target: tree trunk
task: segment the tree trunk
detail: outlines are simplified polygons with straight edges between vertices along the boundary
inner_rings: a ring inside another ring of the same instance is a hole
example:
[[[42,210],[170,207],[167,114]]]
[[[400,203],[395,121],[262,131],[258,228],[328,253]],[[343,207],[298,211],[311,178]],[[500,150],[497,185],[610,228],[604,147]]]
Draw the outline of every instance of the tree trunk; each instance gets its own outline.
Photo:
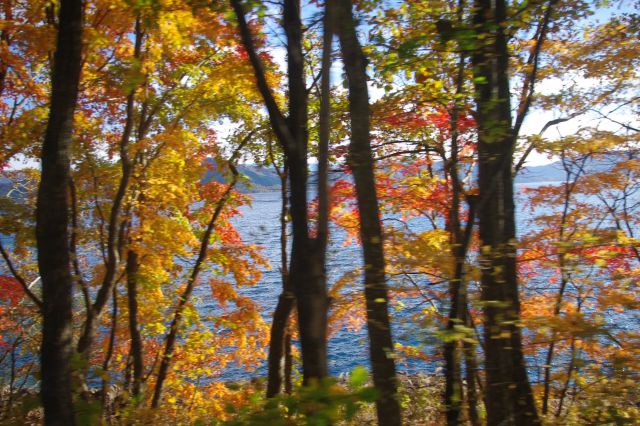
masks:
[[[156,382],[151,403],[151,408],[158,408],[162,395],[164,383],[168,375],[171,362],[178,336],[178,329],[181,324],[184,311],[196,284],[200,273],[206,259],[210,241],[216,226],[218,219],[238,180],[239,176],[235,163],[241,151],[252,135],[251,132],[237,147],[228,162],[228,166],[232,174],[232,178],[221,197],[217,202],[216,206],[201,240],[198,255],[184,290],[181,295],[177,305],[175,309],[169,332],[165,340],[165,346],[162,354]]]
[[[363,246],[365,294],[370,353],[374,384],[380,393],[380,398],[375,402],[379,424],[387,426],[401,424],[401,413],[397,393],[397,384],[391,326],[388,311],[388,293],[385,277],[382,232],[375,183],[373,161],[370,143],[370,111],[369,107],[365,58],[357,38],[351,0],[337,0],[337,8],[340,44],[349,86],[349,106],[351,118],[351,140],[349,148],[349,163],[355,182],[358,210],[360,217],[360,234]]]
[[[42,172],[38,195],[36,214],[36,230],[39,272],[42,279],[43,297],[43,332],[41,350],[41,395],[46,425],[75,425],[73,409],[70,360],[72,353],[72,299],[73,279],[70,267],[69,198],[70,165],[69,148],[73,132],[74,111],[76,106],[81,68],[82,26],[82,0],[61,0],[60,6],[57,43],[52,73],[51,100],[49,118],[42,150]]]
[[[467,291],[464,279],[464,267],[468,245],[475,216],[471,208],[466,228],[469,232],[463,232],[460,221],[460,202],[463,195],[457,168],[457,152],[458,148],[457,139],[458,134],[457,129],[458,109],[454,108],[451,124],[452,136],[450,165],[448,171],[452,185],[452,203],[449,211],[448,230],[451,236],[451,245],[455,263],[453,276],[449,284],[450,309],[446,328],[447,332],[443,350],[445,361],[445,400],[447,424],[453,426],[461,423],[463,393],[462,376],[461,341],[455,337],[455,326],[466,326],[466,313],[468,308]]]
[[[452,426],[458,426],[461,422],[463,396],[461,366],[460,343],[458,339],[454,338],[455,326],[461,324],[459,308],[460,303],[460,288],[463,284],[460,276],[456,274],[449,284],[450,308],[448,320],[446,328],[447,332],[443,349],[445,364],[445,401],[447,425]]]
[[[558,397],[558,404],[555,411],[554,415],[557,420],[561,416],[566,395],[570,385],[572,377],[572,374],[575,368],[577,359],[576,341],[575,337],[572,337],[570,346],[570,350],[571,356],[569,364],[567,368],[567,377]]]
[[[324,255],[325,248],[309,237],[309,226],[307,206],[308,174],[307,154],[308,150],[308,105],[302,44],[303,34],[299,0],[285,0],[283,4],[283,26],[287,41],[288,87],[288,117],[284,117],[277,104],[265,77],[264,68],[256,50],[244,13],[243,7],[239,0],[230,0],[238,20],[242,41],[254,69],[258,86],[269,114],[271,125],[284,151],[289,172],[290,192],[290,203],[292,223],[292,243],[289,279],[297,300],[298,323],[300,336],[303,376],[303,384],[322,379],[328,375],[327,346],[327,310],[328,304]]]
[[[475,350],[475,345],[469,342],[464,342],[465,366],[466,388],[466,396],[468,416],[469,423],[473,426],[480,426],[480,421],[478,413],[478,398],[476,386],[476,380],[477,368]],[[467,322],[466,327],[470,326],[469,322]]]
[[[107,351],[102,366],[103,374],[101,390],[102,392],[101,396],[103,411],[103,417],[109,419],[111,415],[111,411],[114,406],[107,407],[107,398],[109,382],[109,377],[108,373],[110,369],[110,364],[114,351],[116,340],[116,333],[118,325],[118,307],[116,290],[114,286],[112,297],[112,303],[111,324],[108,343]]]
[[[289,342],[288,335],[288,330],[289,318],[295,303],[295,296],[289,291],[283,290],[273,315],[273,319],[271,328],[269,352],[268,359],[268,373],[267,398],[270,398],[280,393],[283,383],[286,383],[287,342]]]
[[[298,314],[303,370],[303,384],[308,385],[310,381],[324,378],[328,373],[327,346],[327,295],[325,279],[324,251],[309,235],[309,227],[307,205],[308,175],[308,97],[306,87],[302,42],[303,36],[300,6],[300,0],[284,0],[283,24],[287,39],[288,84],[289,88],[289,109],[288,124],[293,140],[292,149],[286,150],[286,160],[290,171],[291,211],[293,234],[290,274],[291,283],[297,298]]]
[[[126,116],[124,128],[120,139],[119,148],[122,175],[114,198],[109,217],[107,243],[106,247],[107,253],[107,260],[105,266],[105,274],[96,296],[90,312],[87,316],[76,350],[86,359],[88,359],[90,348],[94,341],[97,323],[108,301],[117,278],[117,272],[123,252],[124,240],[123,235],[125,220],[121,218],[121,211],[126,197],[129,184],[133,171],[133,163],[129,156],[129,144],[134,127],[135,111],[135,94],[138,87],[134,87],[128,94],[126,104]],[[141,19],[137,18],[135,22],[135,34],[133,58],[137,60],[141,56],[144,34],[142,27]]]
[[[288,269],[287,234],[288,201],[287,190],[287,169],[286,164],[282,171],[276,165],[270,148],[270,156],[281,182],[281,194],[280,233],[281,265],[280,269],[282,280],[283,289],[274,312],[271,328],[268,361],[268,379],[266,397],[270,398],[280,393],[283,383],[285,383],[285,390],[292,379],[288,377],[287,364],[290,360],[290,348],[291,342],[289,330],[289,319],[295,305],[295,296],[290,286]]]
[[[285,338],[285,344],[284,367],[284,385],[285,393],[290,395],[293,391],[293,379],[292,375],[293,371],[293,364],[292,341],[292,333],[291,328],[289,325]]]
[[[479,186],[480,200],[477,208],[479,221],[482,275],[481,282],[485,316],[484,331],[486,362],[486,405],[488,425],[527,425],[540,424],[527,374],[522,348],[521,329],[519,325],[520,311],[516,265],[516,238],[512,167],[515,138],[511,123],[507,38],[504,32],[506,23],[506,5],[504,0],[476,0],[474,22],[477,33],[477,45],[473,55],[474,74],[476,87],[479,163]]]
[[[454,273],[449,284],[450,310],[446,328],[448,337],[445,341],[443,349],[445,362],[445,400],[447,424],[451,426],[460,424],[462,420],[462,404],[464,397],[462,377],[461,343],[459,339],[455,338],[455,326],[466,326],[468,303],[466,283],[464,277],[464,268],[468,247],[475,218],[474,209],[470,206],[466,227],[463,231],[460,217],[462,200],[465,194],[458,171],[459,131],[458,123],[461,110],[460,104],[456,103],[449,112],[451,117],[449,125],[451,130],[450,153],[450,159],[443,158],[445,166],[445,173],[449,175],[452,189],[452,196],[447,224],[454,260]],[[456,80],[456,96],[462,96],[464,89],[464,73],[466,66],[466,53],[461,51],[458,61]],[[458,0],[457,19],[458,25],[463,24],[464,0]],[[470,414],[474,412],[475,407],[469,407]],[[474,371],[469,375],[473,378]],[[473,388],[470,393],[473,394]]]
[[[141,392],[142,380],[144,368],[143,353],[143,343],[138,324],[138,293],[137,289],[138,279],[138,274],[140,263],[138,254],[134,251],[128,250],[126,269],[127,279],[127,296],[129,312],[129,329],[131,341],[131,348],[130,350],[133,362],[133,379],[132,394],[138,404]]]

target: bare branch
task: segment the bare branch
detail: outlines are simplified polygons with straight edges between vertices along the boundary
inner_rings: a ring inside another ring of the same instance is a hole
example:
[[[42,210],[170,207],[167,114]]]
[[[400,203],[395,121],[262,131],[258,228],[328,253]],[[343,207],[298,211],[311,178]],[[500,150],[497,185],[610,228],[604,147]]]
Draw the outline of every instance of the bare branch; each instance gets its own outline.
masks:
[[[273,129],[277,136],[286,153],[295,149],[293,137],[287,125],[285,117],[279,108],[272,93],[266,78],[264,66],[256,51],[255,43],[245,17],[245,12],[240,0],[229,0],[232,6],[236,15],[243,45],[247,53],[254,70],[257,82],[258,88],[263,98],[271,121],[273,125]]]
[[[1,241],[0,242],[0,251],[11,273],[15,279],[19,282],[25,293],[30,299],[38,308],[41,312],[43,306],[42,301],[30,290],[29,285],[19,272],[15,268],[12,262]]]

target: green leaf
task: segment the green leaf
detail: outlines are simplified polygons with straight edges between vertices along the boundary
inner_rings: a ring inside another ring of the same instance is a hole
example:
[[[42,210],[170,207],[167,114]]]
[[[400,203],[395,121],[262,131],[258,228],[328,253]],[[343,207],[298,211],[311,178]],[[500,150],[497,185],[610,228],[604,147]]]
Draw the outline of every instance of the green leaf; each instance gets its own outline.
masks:
[[[361,366],[356,366],[352,371],[349,378],[349,383],[354,389],[358,389],[362,387],[368,380],[369,374],[365,367]]]
[[[357,394],[358,398],[362,401],[367,402],[375,402],[379,397],[379,393],[377,389],[373,387],[368,387],[361,389]]]

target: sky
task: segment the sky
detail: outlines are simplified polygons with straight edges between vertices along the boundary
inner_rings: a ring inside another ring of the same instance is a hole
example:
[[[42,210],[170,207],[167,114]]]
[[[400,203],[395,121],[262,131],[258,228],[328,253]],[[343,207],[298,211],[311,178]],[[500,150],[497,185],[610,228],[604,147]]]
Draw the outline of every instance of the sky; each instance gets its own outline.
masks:
[[[543,136],[553,139],[572,134],[585,125],[596,125],[605,130],[618,130],[619,126],[609,121],[603,120],[597,114],[592,113],[548,129]],[[550,120],[558,117],[551,111],[542,111],[538,109],[532,109],[525,120],[521,134],[526,135],[538,134],[544,125]],[[267,30],[274,42],[280,46],[273,48],[269,52],[275,61],[284,72],[286,71],[286,50],[282,46],[283,42],[280,29],[272,23]],[[593,17],[593,22],[604,21],[610,17],[612,13],[634,9],[631,1],[625,0],[612,3],[607,7],[600,8]],[[562,87],[564,83],[562,79],[542,81],[536,88],[539,93],[553,93]],[[527,165],[533,166],[546,164],[556,160],[533,151],[528,158]],[[9,164],[10,168],[38,167],[38,163],[33,161],[25,161],[23,157],[16,157]],[[342,65],[337,61],[332,65],[331,76],[333,83],[338,85],[343,76]],[[370,102],[374,102],[384,96],[384,90],[369,83]],[[222,122],[215,127],[223,140],[224,134],[229,134],[233,126],[229,123]],[[317,8],[304,13],[307,19],[317,12]],[[628,118],[623,115],[620,119],[624,120]],[[583,82],[587,85],[593,83]]]
[[[579,129],[589,126],[597,127],[602,130],[618,131],[621,127],[611,122],[606,120],[594,113],[588,113],[561,124],[550,127],[542,136],[549,139],[556,139],[576,133]],[[520,134],[526,136],[539,134],[546,123],[553,119],[560,118],[557,112],[532,108],[525,120]],[[592,17],[585,21],[585,24],[606,22],[613,14],[634,11],[633,1],[626,0],[610,1],[605,5],[600,5]],[[539,83],[536,87],[536,92],[546,94],[557,92],[566,82],[561,79],[548,79]],[[527,158],[526,165],[533,166],[548,164],[558,159],[550,158],[546,155],[533,151]],[[284,47],[277,47],[269,52],[282,70],[286,73],[286,51]],[[331,72],[331,78],[334,85],[339,83],[343,77],[342,65],[338,62],[334,62]],[[369,86],[370,102],[374,102],[384,96],[384,89],[375,86],[370,82]],[[274,38],[282,46],[283,38],[278,27],[273,25],[267,28]],[[306,9],[305,17],[308,21],[318,10],[314,5]],[[585,87],[599,82],[586,80],[579,83]],[[619,120],[626,121],[630,117],[617,115]],[[272,14],[277,15],[278,11],[274,10]],[[335,40],[334,50],[338,48]],[[359,32],[363,32],[362,27]]]

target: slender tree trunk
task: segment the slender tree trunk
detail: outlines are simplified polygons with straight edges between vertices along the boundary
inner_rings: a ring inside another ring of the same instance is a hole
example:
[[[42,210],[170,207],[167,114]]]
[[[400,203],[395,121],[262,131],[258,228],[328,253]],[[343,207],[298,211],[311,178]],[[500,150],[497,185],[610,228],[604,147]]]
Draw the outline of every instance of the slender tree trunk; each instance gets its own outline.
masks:
[[[461,211],[461,202],[464,195],[464,189],[458,173],[459,129],[458,123],[461,110],[460,106],[456,102],[450,111],[451,118],[450,123],[451,136],[449,160],[442,158],[445,162],[445,172],[449,175],[452,188],[452,197],[447,224],[454,260],[454,273],[449,285],[450,308],[447,326],[448,338],[445,342],[443,350],[445,361],[445,400],[447,424],[453,426],[460,424],[462,420],[462,404],[464,397],[463,392],[461,348],[462,344],[455,336],[455,326],[466,326],[468,305],[467,290],[464,278],[464,266],[475,215],[471,205],[465,233],[462,228],[460,217]],[[456,79],[456,95],[463,96],[464,84],[464,73],[466,66],[466,54],[462,51],[459,56]],[[457,25],[463,24],[464,0],[459,0],[457,10]],[[469,406],[469,413],[475,412],[475,406]],[[474,393],[475,389],[471,389],[470,394]],[[475,371],[471,373],[472,378]],[[465,351],[465,361],[467,355]]]
[[[115,346],[116,338],[116,333],[118,324],[117,320],[118,310],[117,296],[115,286],[114,288],[112,298],[111,328],[110,330],[107,351],[105,358],[102,365],[102,369],[105,374],[102,381],[102,396],[103,416],[109,419],[111,414],[110,411],[113,407],[107,407],[107,399],[109,379],[106,375],[109,371],[110,367],[110,362],[112,358]]]
[[[36,214],[36,231],[39,273],[42,279],[43,297],[43,332],[41,350],[41,397],[44,409],[45,425],[75,425],[73,409],[70,358],[72,353],[72,296],[73,278],[70,267],[69,200],[69,187],[70,171],[69,148],[73,132],[73,118],[77,100],[81,66],[82,28],[82,0],[61,0],[59,12],[58,33],[52,76],[52,87],[49,120],[42,148],[42,172],[38,195]]]
[[[309,237],[309,227],[307,205],[308,175],[308,105],[302,44],[303,36],[300,6],[300,0],[284,0],[283,25],[287,38],[287,50],[289,101],[289,115],[287,120],[293,140],[292,149],[286,150],[286,160],[290,171],[291,211],[293,235],[290,274],[291,283],[296,295],[298,307],[297,311],[300,336],[303,370],[303,385],[326,377],[328,373],[327,346],[327,293],[325,279],[324,249]]]
[[[477,364],[475,354],[475,345],[469,342],[464,342],[465,367],[466,389],[466,397],[469,423],[473,426],[480,426],[480,420],[478,412],[478,398],[476,384]],[[465,325],[470,328],[468,323]]]
[[[133,397],[137,399],[136,403],[140,403],[139,398],[141,394],[142,381],[144,368],[143,353],[143,343],[138,324],[138,275],[140,263],[138,254],[134,251],[128,250],[126,269],[127,279],[127,296],[129,312],[129,329],[131,341],[131,354],[133,362],[133,380],[132,393]]]
[[[388,294],[384,270],[385,264],[380,216],[375,185],[373,160],[370,143],[370,115],[365,58],[357,38],[351,0],[337,0],[338,31],[349,88],[349,106],[351,118],[351,140],[349,148],[349,165],[352,171],[355,183],[358,209],[360,216],[360,229],[365,267],[364,268],[365,294],[370,353],[374,384],[381,394],[376,403],[376,407],[379,424],[387,426],[401,424],[401,414],[397,391],[394,351],[388,308]]]
[[[268,374],[267,397],[270,398],[280,393],[282,386],[286,381],[286,371],[287,341],[290,345],[290,340],[288,330],[289,318],[295,305],[295,297],[291,291],[283,290],[273,315],[270,338],[270,343],[268,359]]]
[[[461,365],[460,342],[455,336],[455,326],[465,325],[465,316],[467,308],[466,285],[464,281],[464,264],[468,245],[463,240],[460,219],[460,199],[462,195],[462,188],[458,178],[457,163],[457,129],[458,109],[454,107],[451,122],[452,137],[451,146],[451,156],[448,171],[452,185],[452,203],[449,211],[448,230],[451,236],[451,245],[454,256],[454,273],[449,285],[450,309],[446,328],[447,332],[443,350],[445,362],[445,400],[447,424],[451,426],[457,425],[461,423],[463,394]],[[473,222],[474,218],[470,216],[469,220]],[[464,60],[460,66],[464,66]]]
[[[464,265],[475,217],[475,207],[470,206],[468,222],[463,230],[460,224],[459,215],[459,205],[461,193],[457,171],[453,170],[451,176],[454,183],[453,202],[450,211],[449,226],[452,237],[452,244],[454,256],[454,274],[449,286],[450,300],[451,304],[447,326],[448,334],[455,334],[455,326],[463,326],[470,329],[470,321],[468,313],[468,296],[466,284],[464,280]],[[456,425],[462,423],[462,403],[464,399],[462,376],[462,354],[464,354],[464,359],[467,372],[467,400],[470,420],[475,418],[477,422],[477,403],[475,391],[475,356],[473,344],[466,342],[461,343],[458,339],[451,338],[444,343],[445,373],[445,392],[446,414],[448,425]]]
[[[96,325],[108,301],[117,278],[117,272],[123,252],[124,241],[123,237],[125,220],[121,218],[121,212],[133,171],[133,163],[129,156],[129,143],[134,130],[135,110],[135,93],[138,88],[133,88],[127,96],[125,125],[121,136],[119,149],[122,174],[118,188],[113,201],[109,218],[107,237],[107,261],[105,265],[105,275],[97,292],[95,300],[85,321],[82,333],[78,341],[76,351],[88,360],[90,348],[95,338]],[[135,24],[135,34],[133,58],[140,59],[144,34],[140,18],[137,18]]]
[[[77,205],[77,200],[75,184],[71,176],[69,181],[71,216],[71,226],[70,249],[75,283],[79,286],[83,295],[83,299],[85,307],[86,315],[90,315],[91,304],[89,290],[83,279],[79,261],[79,255],[77,249],[78,229],[79,229]]]
[[[201,240],[198,255],[184,290],[181,295],[175,310],[168,334],[165,340],[165,348],[163,350],[151,404],[151,408],[158,408],[162,396],[163,386],[168,374],[178,335],[178,329],[181,323],[183,314],[197,281],[202,268],[206,259],[210,241],[216,226],[218,219],[238,180],[239,174],[235,165],[240,152],[249,140],[253,133],[250,133],[239,145],[234,152],[228,162],[229,169],[231,170],[233,176],[225,191],[217,203]]]
[[[308,172],[307,156],[308,150],[308,105],[302,44],[303,34],[299,0],[283,0],[283,26],[287,41],[288,87],[288,114],[286,118],[280,110],[267,82],[262,63],[256,51],[254,42],[244,15],[243,7],[239,0],[230,0],[238,21],[242,41],[254,69],[258,87],[263,97],[270,119],[272,127],[285,153],[286,163],[289,170],[290,194],[290,204],[292,223],[292,243],[289,279],[297,300],[297,307],[302,359],[303,385],[321,379],[328,375],[327,348],[327,310],[328,304],[324,255],[325,247],[309,237],[309,225],[307,208]]]
[[[447,425],[454,426],[461,424],[463,394],[462,383],[461,362],[459,342],[454,336],[456,325],[462,325],[460,318],[459,308],[460,297],[461,277],[457,275],[450,281],[449,288],[450,304],[449,317],[447,323],[447,332],[443,349],[445,364],[445,400]]]
[[[291,343],[289,329],[289,319],[295,305],[295,296],[290,286],[288,268],[288,247],[287,226],[288,206],[287,183],[287,169],[286,164],[282,171],[275,164],[275,160],[270,150],[270,156],[281,182],[281,201],[280,226],[281,274],[283,289],[274,312],[271,329],[268,359],[268,368],[267,399],[280,393],[283,383],[291,382],[286,370]]]
[[[554,415],[557,419],[561,416],[563,409],[564,403],[569,386],[571,382],[573,372],[575,368],[576,362],[576,341],[575,337],[572,337],[570,346],[571,358],[569,364],[567,368],[567,376],[565,382],[558,398],[558,404]]]
[[[6,400],[4,409],[4,413],[2,416],[3,419],[6,419],[10,417],[12,411],[14,394],[16,393],[15,385],[16,377],[16,351],[18,346],[22,340],[22,334],[13,341],[9,350],[10,362],[10,374],[7,399]]]
[[[486,362],[486,405],[488,425],[536,425],[540,423],[528,378],[522,347],[521,329],[519,325],[520,311],[516,265],[516,243],[512,164],[515,139],[511,123],[507,38],[505,34],[506,16],[506,4],[504,0],[476,0],[474,22],[477,33],[477,45],[473,55],[474,74],[476,83],[476,91],[479,161],[479,181],[480,203],[477,208],[479,221],[482,275],[481,282],[485,316],[484,331]]]

